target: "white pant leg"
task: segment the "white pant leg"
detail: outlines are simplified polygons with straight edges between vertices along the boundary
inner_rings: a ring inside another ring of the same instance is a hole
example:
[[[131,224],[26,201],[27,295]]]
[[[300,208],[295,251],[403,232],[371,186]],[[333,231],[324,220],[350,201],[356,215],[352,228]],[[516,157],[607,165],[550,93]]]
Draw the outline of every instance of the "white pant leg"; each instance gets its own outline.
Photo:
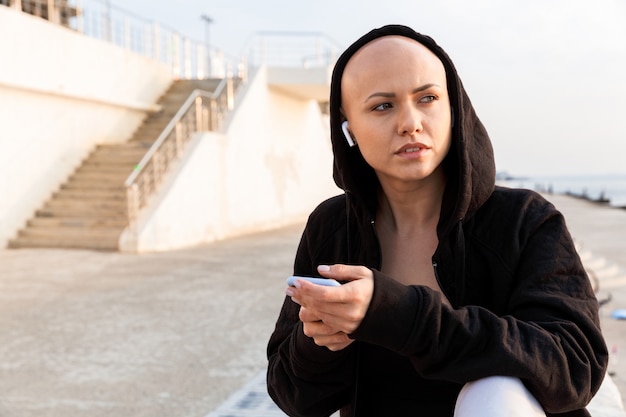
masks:
[[[459,417],[547,417],[539,403],[518,378],[499,376],[494,376],[467,383],[462,389],[457,399],[454,416]]]

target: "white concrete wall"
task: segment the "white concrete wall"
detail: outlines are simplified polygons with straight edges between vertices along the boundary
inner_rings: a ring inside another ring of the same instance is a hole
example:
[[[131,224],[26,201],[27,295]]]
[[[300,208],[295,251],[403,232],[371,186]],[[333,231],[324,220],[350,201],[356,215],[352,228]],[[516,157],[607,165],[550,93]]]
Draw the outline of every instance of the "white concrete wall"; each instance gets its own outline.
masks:
[[[155,61],[136,55],[107,43],[86,37],[68,29],[0,5],[0,244],[2,248],[79,164],[96,144],[121,142],[128,139],[172,81],[169,68]]]
[[[332,158],[327,119],[321,115],[317,102],[290,96],[268,86],[267,72],[261,68],[239,95],[239,103],[222,133],[197,134],[190,145],[193,150],[173,169],[173,173],[152,200],[150,208],[141,213],[136,230],[126,230],[120,240],[121,250],[140,252],[166,250],[199,244],[251,232],[263,230],[306,219],[311,210],[324,199],[339,193],[332,179]]]

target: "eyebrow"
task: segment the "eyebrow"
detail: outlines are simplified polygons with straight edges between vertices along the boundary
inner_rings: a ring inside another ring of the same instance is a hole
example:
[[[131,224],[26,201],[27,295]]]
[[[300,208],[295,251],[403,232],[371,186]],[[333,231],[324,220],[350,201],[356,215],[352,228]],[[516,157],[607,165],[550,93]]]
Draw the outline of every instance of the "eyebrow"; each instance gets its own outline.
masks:
[[[395,97],[395,93],[387,92],[375,92],[368,96],[365,100],[365,102],[369,101],[371,98],[380,97],[387,98],[391,98]],[[442,87],[438,84],[434,83],[429,83],[422,86],[418,87],[413,90],[412,90],[411,94],[419,93],[420,92],[428,89],[432,87],[437,87],[441,88]]]

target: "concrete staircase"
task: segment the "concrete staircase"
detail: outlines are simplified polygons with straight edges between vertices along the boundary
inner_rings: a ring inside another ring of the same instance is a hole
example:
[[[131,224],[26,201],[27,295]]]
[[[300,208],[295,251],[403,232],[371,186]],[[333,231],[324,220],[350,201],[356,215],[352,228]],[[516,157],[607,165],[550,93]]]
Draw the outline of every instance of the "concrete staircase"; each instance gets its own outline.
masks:
[[[219,78],[210,80],[180,80],[175,82],[159,101],[162,108],[160,112],[148,116],[128,142],[120,144],[98,145],[61,187],[53,195],[9,244],[10,248],[44,247],[55,248],[75,248],[105,250],[117,250],[119,237],[127,224],[126,190],[123,183],[174,116],[195,88],[213,92],[219,83]]]

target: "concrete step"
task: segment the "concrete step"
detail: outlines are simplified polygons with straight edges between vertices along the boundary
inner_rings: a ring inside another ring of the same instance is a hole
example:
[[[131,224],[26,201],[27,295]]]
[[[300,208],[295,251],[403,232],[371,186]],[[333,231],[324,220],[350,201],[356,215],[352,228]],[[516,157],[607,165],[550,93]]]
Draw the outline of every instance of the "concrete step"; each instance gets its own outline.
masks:
[[[86,171],[93,170],[118,171],[128,170],[132,171],[133,167],[136,165],[136,161],[140,161],[143,156],[132,158],[128,158],[125,160],[121,160],[117,157],[111,156],[107,158],[101,155],[100,158],[89,159],[85,159],[81,165],[77,168],[75,172],[82,170]]]
[[[117,154],[122,152],[127,153],[139,153],[144,152],[148,150],[152,143],[150,142],[145,142],[136,141],[132,142],[126,142],[122,144],[110,145],[98,145],[92,152],[92,154],[102,153],[105,154]]]
[[[58,237],[21,237],[11,240],[8,246],[13,249],[26,248],[54,248],[74,249],[113,250],[118,250],[118,239],[83,238],[64,238],[60,236]]]
[[[111,210],[126,209],[126,200],[104,200],[106,199],[93,200],[63,199],[53,198],[45,204],[44,208],[48,209],[63,208],[70,208],[78,210],[88,209],[93,210]]]
[[[92,159],[97,159],[97,160],[109,158],[113,161],[117,159],[127,159],[130,157],[137,159],[141,159],[142,156],[146,154],[154,142],[156,138],[154,139],[150,139],[149,142],[144,141],[130,142],[124,146],[113,149],[102,149],[92,152],[84,161],[88,161]]]
[[[90,228],[107,227],[123,229],[127,224],[127,222],[125,218],[74,217],[36,217],[28,221],[27,227],[48,228],[55,228],[59,227],[83,229],[84,228]]]
[[[109,162],[102,160],[97,162],[84,163],[75,170],[74,174],[81,173],[89,174],[95,172],[114,173],[112,174],[125,173],[130,174],[136,164],[132,162],[119,163],[119,161],[113,161]]]
[[[124,185],[125,177],[115,178],[111,179],[103,178],[97,180],[92,178],[71,177],[62,187],[64,189],[83,189],[106,190],[121,190],[125,189]]]
[[[146,148],[150,146],[150,143],[144,143],[142,144],[137,142],[131,143],[127,141],[127,142],[107,144],[99,144],[94,148],[93,152],[108,151],[116,151],[119,149],[137,149],[142,147]]]
[[[154,134],[158,136],[167,126],[171,120],[174,115],[167,117],[163,117],[163,120],[156,120],[150,123],[141,126],[134,132],[133,139],[138,135],[145,134]]]
[[[127,177],[133,172],[134,165],[126,164],[104,164],[84,164],[80,167],[74,172],[73,176],[96,176],[102,174],[109,176],[123,176]]]
[[[173,86],[167,93],[159,103],[160,104],[176,101],[180,102],[180,101],[184,102],[187,97],[193,92],[194,88],[187,87],[183,86]]]
[[[175,115],[194,89],[213,91],[221,79],[188,81],[180,80],[173,83],[170,89],[159,101],[162,110],[155,114],[150,114],[136,131],[131,139],[126,143],[98,145],[53,196],[35,215],[9,246],[13,248],[30,247],[81,248],[108,250],[117,250],[119,236],[128,223],[125,181]]]
[[[130,175],[132,171],[120,170],[99,170],[95,171],[91,170],[81,170],[83,171],[76,172],[69,177],[67,181],[78,181],[101,182],[116,182],[120,184],[123,184],[126,178]]]
[[[97,209],[86,205],[81,207],[51,206],[46,206],[36,211],[36,217],[46,217],[67,218],[71,217],[88,218],[113,218],[126,219],[127,215],[127,208],[115,208],[111,207],[107,208],[102,207]]]
[[[144,142],[151,141],[153,144],[156,140],[165,129],[167,127],[167,123],[162,125],[146,127],[137,129],[132,140],[128,143],[133,143],[141,138]]]
[[[140,133],[136,133],[133,137],[134,139],[143,140],[152,140],[154,143],[158,139],[162,132],[162,130],[157,131],[159,132],[153,133],[146,133],[148,134]],[[147,154],[148,150],[146,150]]]
[[[114,166],[123,165],[132,165],[137,160],[141,160],[146,153],[148,152],[149,148],[145,148],[140,152],[119,152],[115,153],[111,152],[102,152],[94,153],[90,155],[82,161],[82,165],[110,165]]]
[[[46,238],[59,237],[75,239],[94,239],[117,240],[122,232],[123,228],[108,228],[96,227],[82,228],[58,226],[60,227],[50,227],[40,228],[36,227],[32,228],[27,228],[19,232],[19,237],[32,238],[39,237]]]
[[[185,89],[191,91],[195,89],[202,89],[210,92],[214,91],[219,84],[223,80],[220,78],[209,78],[211,79],[193,80],[179,80],[172,84],[168,93],[178,91]]]
[[[129,153],[122,153],[114,155],[100,154],[101,153],[92,155],[83,162],[93,164],[126,164],[130,165],[138,163],[143,157],[147,153],[147,149],[146,152],[137,153],[133,154]]]
[[[181,89],[176,91],[170,92],[166,98],[159,104],[163,107],[161,108],[164,109],[170,108],[176,105],[180,108],[189,97],[192,93],[194,89]]]
[[[123,183],[108,183],[100,182],[102,183],[93,184],[89,182],[81,181],[69,181],[61,186],[61,191],[66,190],[71,190],[76,192],[83,191],[87,192],[91,190],[95,192],[125,192],[126,188]]]
[[[73,205],[55,201],[47,204],[36,212],[37,217],[60,218],[82,218],[115,219],[126,220],[128,211],[127,206],[96,206],[85,204],[75,204]]]
[[[85,201],[94,200],[98,200],[125,201],[127,197],[126,193],[123,189],[117,190],[100,190],[88,188],[86,189],[62,189],[52,194],[52,198],[57,199],[68,199]]]
[[[116,161],[118,160],[110,161],[101,160],[99,161],[86,161],[79,167],[78,167],[76,172],[81,169],[88,170],[100,170],[98,169],[115,171],[120,170],[126,170],[130,174],[136,165],[135,161]]]
[[[152,139],[143,139],[147,144],[148,142],[153,143],[161,132],[165,129],[171,120],[171,117],[161,120],[157,120],[153,122],[141,126],[136,129],[131,139],[128,143],[131,144],[137,141],[138,136],[148,136],[152,135],[156,136]]]

